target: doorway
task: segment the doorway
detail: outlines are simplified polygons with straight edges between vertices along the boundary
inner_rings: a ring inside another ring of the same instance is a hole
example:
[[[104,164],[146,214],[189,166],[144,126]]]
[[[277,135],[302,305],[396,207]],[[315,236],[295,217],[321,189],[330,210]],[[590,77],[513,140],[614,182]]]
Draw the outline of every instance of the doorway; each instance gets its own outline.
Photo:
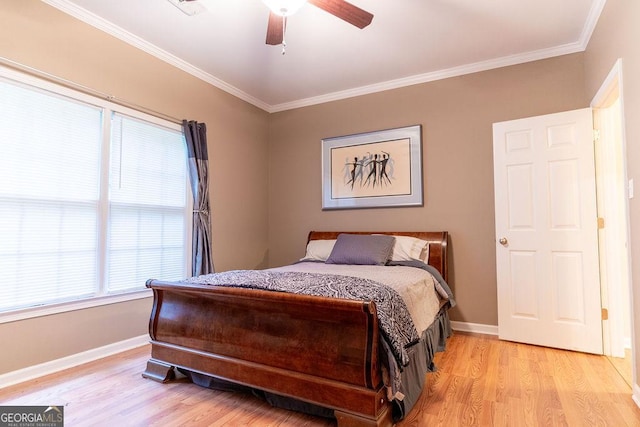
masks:
[[[631,309],[628,198],[633,197],[633,183],[627,180],[626,161],[626,150],[624,134],[624,117],[622,97],[622,60],[618,60],[591,103],[593,110],[595,134],[595,157],[598,215],[600,219],[599,240],[602,303],[604,311],[603,330],[604,353],[629,384],[633,384],[632,357],[634,353],[632,339],[632,313]]]

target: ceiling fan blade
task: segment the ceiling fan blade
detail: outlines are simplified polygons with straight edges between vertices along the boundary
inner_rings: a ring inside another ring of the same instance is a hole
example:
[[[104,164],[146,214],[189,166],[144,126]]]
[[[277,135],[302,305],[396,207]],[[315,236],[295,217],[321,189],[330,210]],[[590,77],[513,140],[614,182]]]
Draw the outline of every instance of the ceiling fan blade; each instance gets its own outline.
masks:
[[[283,40],[283,18],[277,15],[270,11],[269,17],[266,38],[266,44],[273,45],[277,45],[282,44]]]
[[[343,0],[308,0],[309,3],[361,29],[369,25],[373,18],[374,15]]]

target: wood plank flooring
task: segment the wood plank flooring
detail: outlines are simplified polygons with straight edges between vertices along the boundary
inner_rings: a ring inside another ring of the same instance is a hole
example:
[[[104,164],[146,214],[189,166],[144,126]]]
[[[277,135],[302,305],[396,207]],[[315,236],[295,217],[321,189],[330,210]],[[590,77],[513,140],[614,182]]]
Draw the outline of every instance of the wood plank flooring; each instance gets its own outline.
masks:
[[[631,389],[605,357],[500,341],[493,337],[457,333],[449,340],[447,351],[436,356],[438,371],[428,376],[421,398],[411,412],[397,427],[440,426],[640,426],[640,410],[631,399]],[[298,427],[335,426],[335,421],[309,416],[275,408],[250,395],[205,389],[181,380],[168,384],[161,384],[141,378],[150,350],[145,346],[42,378],[0,390],[0,405],[65,405],[65,426],[263,426]]]

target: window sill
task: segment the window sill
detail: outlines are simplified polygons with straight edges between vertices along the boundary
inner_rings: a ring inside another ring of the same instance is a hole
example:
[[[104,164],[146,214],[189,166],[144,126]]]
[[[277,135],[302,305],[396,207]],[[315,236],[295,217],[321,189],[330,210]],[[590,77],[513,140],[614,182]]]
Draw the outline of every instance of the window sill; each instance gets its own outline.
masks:
[[[152,297],[153,293],[149,288],[144,290],[122,294],[96,297],[56,304],[13,311],[0,314],[0,324],[18,321],[32,318],[45,316],[95,307],[123,302]]]

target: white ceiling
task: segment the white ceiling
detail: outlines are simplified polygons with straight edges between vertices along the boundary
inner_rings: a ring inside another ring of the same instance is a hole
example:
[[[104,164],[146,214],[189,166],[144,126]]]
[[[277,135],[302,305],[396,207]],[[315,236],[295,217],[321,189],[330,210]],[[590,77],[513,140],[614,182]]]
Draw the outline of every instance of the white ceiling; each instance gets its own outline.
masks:
[[[193,16],[186,15],[167,0],[43,0],[55,7],[116,36],[156,56],[267,111],[272,112],[509,65],[575,52],[584,50],[606,0],[350,0],[353,4],[374,14],[372,24],[361,30],[309,4],[289,19],[286,34],[287,47],[285,56],[281,54],[281,47],[264,44],[269,10],[260,0],[197,0],[207,11]]]

